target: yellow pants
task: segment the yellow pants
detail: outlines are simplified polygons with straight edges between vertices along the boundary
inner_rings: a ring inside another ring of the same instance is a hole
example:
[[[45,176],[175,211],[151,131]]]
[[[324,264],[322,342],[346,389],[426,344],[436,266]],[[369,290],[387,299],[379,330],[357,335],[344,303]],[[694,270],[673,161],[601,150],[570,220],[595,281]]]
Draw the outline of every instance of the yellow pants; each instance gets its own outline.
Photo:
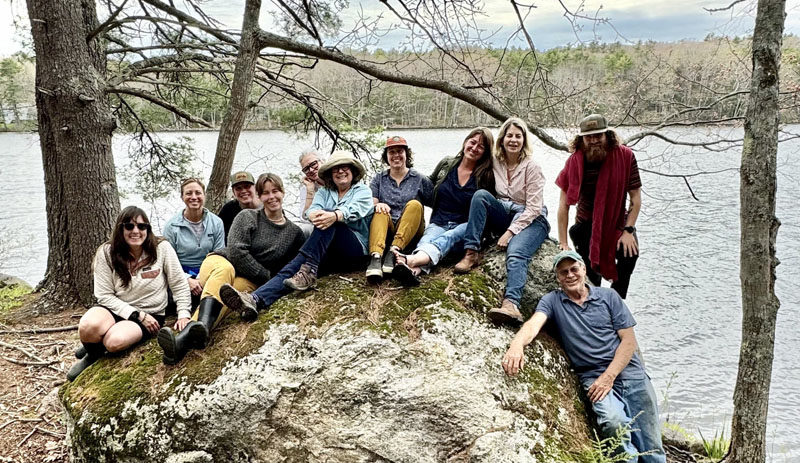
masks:
[[[393,238],[390,246],[395,246],[402,250],[406,248],[415,238],[421,237],[424,232],[425,226],[423,205],[417,200],[411,200],[406,205],[398,221],[395,225],[389,215],[382,213],[373,215],[370,228],[369,245],[369,250],[370,254],[375,253],[383,255],[387,241],[387,236]]]
[[[203,286],[203,290],[201,296],[201,300],[206,297],[212,297],[221,302],[219,295],[219,290],[223,284],[230,284],[239,291],[246,291],[250,292],[256,289],[256,285],[247,279],[235,276],[235,270],[232,264],[228,260],[221,256],[217,255],[209,255],[202,262],[197,279]],[[229,311],[228,307],[224,305],[214,325],[214,328],[222,321]],[[198,312],[196,309],[191,320],[198,320]]]

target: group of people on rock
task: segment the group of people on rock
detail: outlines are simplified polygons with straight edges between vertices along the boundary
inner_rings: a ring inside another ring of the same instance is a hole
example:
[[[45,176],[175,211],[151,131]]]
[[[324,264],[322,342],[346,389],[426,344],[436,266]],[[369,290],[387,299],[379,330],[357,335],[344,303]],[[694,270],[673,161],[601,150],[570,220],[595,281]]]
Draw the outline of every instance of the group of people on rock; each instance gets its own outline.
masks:
[[[455,155],[441,160],[429,177],[413,168],[415,156],[403,136],[388,137],[380,158],[387,168],[365,184],[366,167],[350,153],[337,150],[324,162],[315,151],[301,154],[300,220],[290,221],[284,212],[285,185],[278,175],[266,172],[255,179],[249,172],[235,172],[230,179],[233,197],[215,214],[205,208],[205,185],[197,177],[182,181],[180,193],[185,207],[163,226],[163,239],[155,235],[146,213],[133,205],[122,210],[108,241],[99,247],[93,264],[96,305],[88,310],[79,323],[80,349],[75,353],[79,360],[68,372],[70,381],[107,352],[118,352],[156,336],[165,364],[177,364],[189,350],[205,348],[214,329],[230,310],[250,322],[286,293],[314,288],[319,274],[356,270],[366,265],[366,279],[373,284],[391,276],[406,286],[414,286],[448,255],[463,255],[453,271],[465,274],[480,264],[483,250],[494,242],[506,252],[507,283],[501,305],[490,310],[489,319],[498,324],[522,325],[501,363],[507,375],[515,375],[525,364],[524,347],[531,343],[547,320],[554,320],[567,354],[589,398],[603,434],[612,435],[641,412],[623,449],[643,461],[665,462],[658,426],[655,396],[636,349],[633,318],[623,301],[639,253],[635,226],[641,204],[639,171],[632,150],[622,145],[603,116],[594,114],[582,119],[579,133],[570,144],[572,153],[555,182],[561,189],[557,219],[559,248],[553,267],[560,289],[543,297],[527,323],[519,309],[530,261],[550,232],[543,195],[545,178],[533,152],[528,127],[515,116],[502,123],[496,139],[487,127],[471,129]],[[567,239],[569,208],[576,204],[575,224],[568,231],[576,250],[571,251]],[[166,327],[165,312],[170,300],[175,306],[178,321]],[[612,282],[611,289],[599,287],[603,277]],[[425,206],[432,208],[428,225],[425,221]]]

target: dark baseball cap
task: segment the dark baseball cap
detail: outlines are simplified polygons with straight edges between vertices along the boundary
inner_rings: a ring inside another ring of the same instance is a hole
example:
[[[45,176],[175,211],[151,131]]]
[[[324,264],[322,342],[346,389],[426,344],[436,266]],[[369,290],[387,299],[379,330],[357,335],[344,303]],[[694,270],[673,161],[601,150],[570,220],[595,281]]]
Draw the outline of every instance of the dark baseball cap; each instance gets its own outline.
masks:
[[[248,172],[244,171],[238,171],[240,172],[233,173],[230,177],[230,182],[232,186],[238,183],[249,182],[247,183],[256,184],[253,175]]]

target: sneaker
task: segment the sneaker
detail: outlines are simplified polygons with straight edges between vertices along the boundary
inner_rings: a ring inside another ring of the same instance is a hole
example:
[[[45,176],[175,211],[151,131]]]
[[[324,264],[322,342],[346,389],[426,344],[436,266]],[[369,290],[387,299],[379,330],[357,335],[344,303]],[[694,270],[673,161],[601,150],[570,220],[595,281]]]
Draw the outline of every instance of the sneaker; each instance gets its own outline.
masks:
[[[465,256],[455,265],[454,271],[457,273],[469,273],[471,270],[479,265],[483,257],[481,252],[467,248]]]
[[[258,305],[253,295],[245,292],[241,292],[237,290],[232,286],[228,284],[223,284],[219,291],[220,298],[225,305],[229,307],[232,311],[239,313],[242,318],[247,321],[254,321],[258,315]]]
[[[367,281],[371,284],[379,284],[383,276],[383,271],[381,267],[381,258],[379,254],[372,254],[369,265],[366,271],[366,275]]]
[[[388,275],[392,273],[394,269],[396,260],[395,254],[390,250],[384,258],[383,263],[381,268],[383,273]]]
[[[488,314],[489,319],[494,323],[498,325],[508,325],[517,326],[524,322],[524,319],[521,313],[515,304],[510,299],[503,299],[502,303],[500,308],[494,308],[489,311]]]
[[[286,287],[299,291],[304,291],[316,286],[317,280],[316,271],[312,269],[312,267],[307,264],[302,264],[300,268],[296,274],[290,278],[284,280],[283,283]]]

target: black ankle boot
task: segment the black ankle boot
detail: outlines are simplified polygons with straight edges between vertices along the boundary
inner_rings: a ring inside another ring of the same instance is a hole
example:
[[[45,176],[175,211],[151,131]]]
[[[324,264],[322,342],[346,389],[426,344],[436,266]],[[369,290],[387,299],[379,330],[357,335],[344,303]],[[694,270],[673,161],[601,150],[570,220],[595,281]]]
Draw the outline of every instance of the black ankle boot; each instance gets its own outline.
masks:
[[[79,374],[104,355],[105,351],[105,346],[101,343],[82,343],[85,354],[67,371],[67,380],[72,381],[76,379]]]
[[[196,349],[203,349],[207,346],[210,339],[210,333],[220,313],[223,306],[221,302],[210,296],[200,300],[198,307],[198,323],[191,327],[192,334],[191,338],[193,345],[192,347]]]
[[[173,365],[179,362],[194,345],[192,338],[192,327],[199,323],[196,321],[190,321],[181,332],[176,333],[170,328],[165,326],[160,329],[157,336],[157,341],[163,352],[163,362],[169,365]]]

